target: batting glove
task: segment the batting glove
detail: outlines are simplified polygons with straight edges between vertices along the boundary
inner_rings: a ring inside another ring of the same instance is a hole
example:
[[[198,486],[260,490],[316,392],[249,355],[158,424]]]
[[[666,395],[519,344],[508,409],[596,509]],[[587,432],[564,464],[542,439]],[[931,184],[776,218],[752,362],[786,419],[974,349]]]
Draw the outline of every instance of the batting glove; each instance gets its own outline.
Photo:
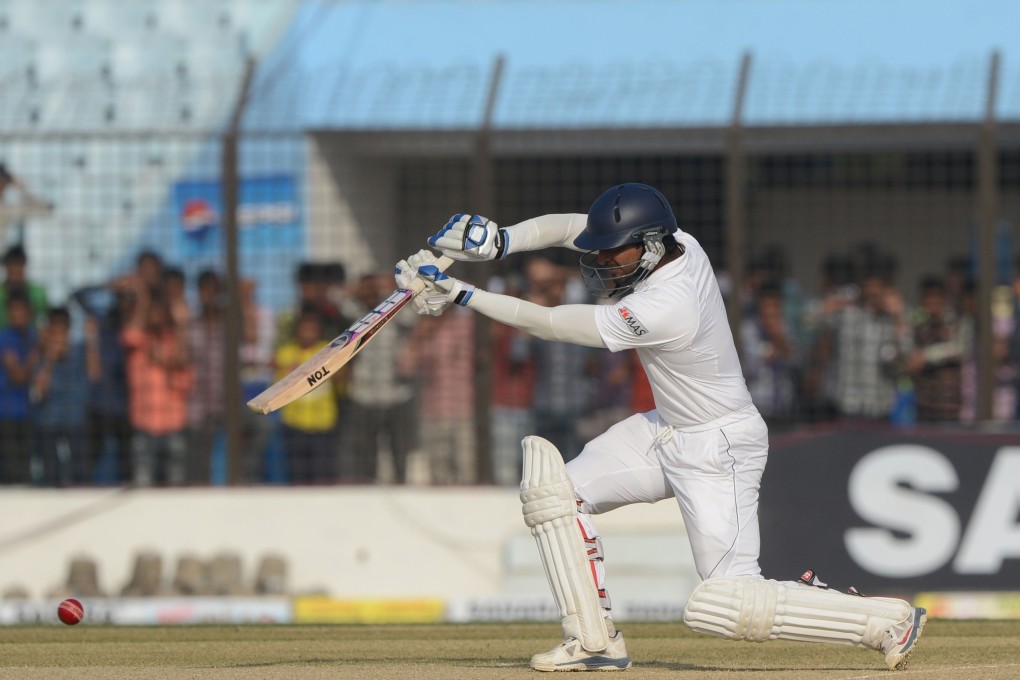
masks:
[[[430,250],[422,250],[407,259],[399,262],[395,269],[395,279],[398,286],[405,289],[414,289],[416,281],[420,281],[423,286],[422,292],[415,296],[412,301],[415,311],[420,315],[440,316],[450,304],[455,303],[466,306],[476,287],[448,276],[435,265],[436,257]]]
[[[477,215],[455,214],[438,233],[428,239],[428,243],[453,259],[465,261],[484,261],[503,258],[507,253],[507,235],[505,229],[500,229],[496,223],[482,216]]]

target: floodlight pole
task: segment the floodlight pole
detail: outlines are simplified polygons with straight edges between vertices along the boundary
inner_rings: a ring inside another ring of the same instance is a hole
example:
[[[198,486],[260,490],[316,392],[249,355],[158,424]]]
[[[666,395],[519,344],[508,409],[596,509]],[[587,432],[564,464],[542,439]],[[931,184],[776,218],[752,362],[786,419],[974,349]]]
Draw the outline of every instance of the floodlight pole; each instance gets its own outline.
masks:
[[[1000,61],[999,51],[994,51],[991,55],[989,65],[985,116],[979,132],[977,155],[977,202],[979,254],[977,272],[977,310],[976,355],[978,374],[978,399],[977,420],[989,422],[994,416],[993,401],[995,389],[994,324],[992,304],[993,289],[996,284],[997,266],[995,248],[998,205],[998,158],[996,142],[996,110]]]
[[[492,122],[496,103],[504,72],[505,58],[501,53],[494,59],[483,115],[476,133],[471,166],[471,203],[476,214],[490,216],[494,215],[495,187],[493,160],[491,148]],[[478,481],[484,482],[492,480],[491,457],[491,397],[492,365],[490,331],[492,323],[485,317],[476,313],[475,318],[475,380],[474,421],[477,454],[476,463]],[[483,263],[490,266],[484,266],[475,272],[480,277],[490,277],[495,270],[491,263]]]
[[[223,213],[222,220],[224,235],[224,265],[226,273],[226,303],[224,313],[224,370],[223,374],[227,464],[227,482],[233,486],[244,482],[244,457],[242,437],[243,401],[240,374],[240,356],[242,320],[238,256],[239,158],[239,142],[242,117],[247,103],[255,67],[254,59],[249,57],[246,61],[241,87],[229,123],[222,140],[221,184]]]
[[[727,304],[730,327],[738,352],[741,348],[739,328],[742,320],[742,299],[746,258],[746,159],[743,146],[743,108],[751,61],[751,52],[744,52],[741,59],[730,126],[727,135],[727,144],[725,186],[726,196],[726,269],[729,275],[731,288]]]

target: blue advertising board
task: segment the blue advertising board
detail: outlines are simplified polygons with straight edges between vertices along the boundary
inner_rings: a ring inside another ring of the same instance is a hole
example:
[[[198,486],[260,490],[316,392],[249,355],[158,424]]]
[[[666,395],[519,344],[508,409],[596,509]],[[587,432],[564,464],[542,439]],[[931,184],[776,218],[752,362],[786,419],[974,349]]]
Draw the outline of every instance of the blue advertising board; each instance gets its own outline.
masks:
[[[296,184],[292,175],[272,175],[242,178],[239,189],[238,226],[238,258],[241,276],[257,281],[259,302],[273,309],[281,309],[294,301],[293,272],[304,255],[305,235]],[[175,183],[172,192],[172,208],[176,223],[173,236],[174,261],[179,262],[190,279],[207,267],[223,272],[225,234],[222,225],[222,186],[219,180],[190,180]]]

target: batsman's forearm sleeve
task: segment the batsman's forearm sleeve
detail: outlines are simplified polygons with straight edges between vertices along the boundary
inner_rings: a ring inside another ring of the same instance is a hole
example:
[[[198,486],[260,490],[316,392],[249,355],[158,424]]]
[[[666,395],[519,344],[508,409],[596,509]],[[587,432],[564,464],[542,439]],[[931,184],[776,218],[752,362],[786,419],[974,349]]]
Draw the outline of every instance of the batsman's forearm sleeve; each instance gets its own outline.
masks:
[[[533,218],[512,226],[504,228],[506,235],[505,254],[539,250],[549,247],[563,247],[579,251],[572,243],[585,228],[587,216],[582,214],[550,214]]]
[[[606,347],[596,325],[594,305],[565,305],[554,307],[546,307],[508,296],[476,290],[468,302],[468,307],[496,321],[515,327],[541,339],[564,342],[591,347]]]

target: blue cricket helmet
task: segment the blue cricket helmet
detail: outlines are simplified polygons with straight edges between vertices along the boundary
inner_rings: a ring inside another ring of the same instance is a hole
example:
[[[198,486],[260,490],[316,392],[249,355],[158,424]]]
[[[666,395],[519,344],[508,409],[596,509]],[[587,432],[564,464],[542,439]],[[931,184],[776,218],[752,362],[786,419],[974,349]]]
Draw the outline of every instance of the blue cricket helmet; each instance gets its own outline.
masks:
[[[676,219],[668,202],[660,192],[652,187],[641,183],[626,183],[615,186],[601,194],[594,202],[589,210],[585,229],[574,241],[575,247],[589,251],[605,250],[618,247],[628,243],[641,243],[646,233],[661,230],[662,235],[674,233],[678,227]]]
[[[585,229],[574,241],[574,246],[588,251],[581,256],[579,263],[585,285],[594,296],[601,298],[611,298],[626,295],[650,275],[671,248],[678,248],[683,252],[672,236],[678,229],[675,217],[668,203],[661,193],[648,185],[637,183],[626,183],[611,188],[596,199],[589,212]],[[642,244],[644,249],[640,259],[624,266],[599,263],[600,252],[630,244]]]

